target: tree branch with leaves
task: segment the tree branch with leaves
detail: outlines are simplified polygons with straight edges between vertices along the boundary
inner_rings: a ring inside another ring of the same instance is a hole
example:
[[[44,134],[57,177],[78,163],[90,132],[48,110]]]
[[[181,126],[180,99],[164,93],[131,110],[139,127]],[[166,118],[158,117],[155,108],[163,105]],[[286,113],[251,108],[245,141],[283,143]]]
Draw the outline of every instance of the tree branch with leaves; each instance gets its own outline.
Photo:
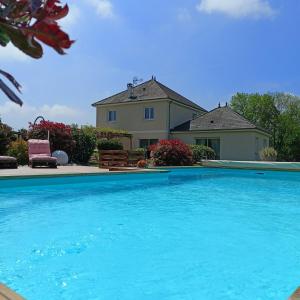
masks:
[[[5,47],[10,43],[32,58],[38,59],[43,56],[43,48],[41,43],[48,45],[61,55],[65,53],[65,49],[69,49],[74,41],[70,40],[69,35],[60,29],[58,21],[67,16],[69,9],[67,5],[62,6],[59,0],[0,0],[0,46]],[[0,88],[10,100],[20,105],[23,104],[22,100],[16,95],[14,91],[10,89],[4,81],[0,79]],[[14,85],[15,88],[20,92],[21,86],[12,75],[0,69],[0,74]]]

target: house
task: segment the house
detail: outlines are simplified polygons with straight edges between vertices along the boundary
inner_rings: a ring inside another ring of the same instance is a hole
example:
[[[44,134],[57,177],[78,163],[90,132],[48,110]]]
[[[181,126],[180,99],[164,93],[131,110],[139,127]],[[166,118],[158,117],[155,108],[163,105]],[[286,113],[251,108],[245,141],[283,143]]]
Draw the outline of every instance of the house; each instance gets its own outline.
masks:
[[[108,127],[116,129],[125,129],[133,135],[133,148],[145,147],[158,142],[158,140],[171,138],[170,134],[171,129],[206,112],[203,108],[160,83],[153,76],[152,79],[139,85],[135,86],[128,84],[127,89],[122,92],[97,102],[92,105],[96,108],[96,127]]]
[[[218,159],[231,160],[259,160],[259,154],[260,150],[268,146],[270,137],[269,133],[253,124],[227,106],[223,107],[219,107],[209,112],[200,106],[157,81],[154,76],[152,79],[136,86],[128,84],[126,90],[92,104],[96,109],[96,127],[107,127],[126,130],[133,135],[133,148],[146,147],[157,142],[162,139],[179,139],[188,144],[201,144],[206,145],[214,149]]]
[[[259,152],[264,148],[269,146],[269,141],[270,135],[264,130],[256,126],[226,105],[225,107],[219,107],[196,118],[188,121],[176,127],[171,131],[172,135],[172,138],[179,139],[188,144],[202,144],[210,147],[214,149],[216,153],[217,159],[228,160],[237,160],[248,161],[259,160]]]

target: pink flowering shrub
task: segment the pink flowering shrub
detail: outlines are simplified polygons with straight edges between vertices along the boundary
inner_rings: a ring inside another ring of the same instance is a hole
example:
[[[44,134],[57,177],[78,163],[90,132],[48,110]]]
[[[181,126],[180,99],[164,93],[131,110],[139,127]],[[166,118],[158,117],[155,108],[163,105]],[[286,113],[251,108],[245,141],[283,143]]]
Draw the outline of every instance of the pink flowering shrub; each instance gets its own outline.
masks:
[[[155,166],[184,166],[192,164],[192,153],[190,147],[181,141],[179,140],[162,140],[155,145],[150,146],[150,152],[151,150]]]
[[[29,128],[28,137],[31,139],[47,139],[48,135],[48,130],[50,137],[50,144],[51,152],[58,150],[62,150],[66,152],[70,157],[72,153],[75,146],[75,142],[72,136],[72,131],[71,126],[60,123],[53,122],[49,121],[41,121],[40,123],[35,125],[30,123]]]

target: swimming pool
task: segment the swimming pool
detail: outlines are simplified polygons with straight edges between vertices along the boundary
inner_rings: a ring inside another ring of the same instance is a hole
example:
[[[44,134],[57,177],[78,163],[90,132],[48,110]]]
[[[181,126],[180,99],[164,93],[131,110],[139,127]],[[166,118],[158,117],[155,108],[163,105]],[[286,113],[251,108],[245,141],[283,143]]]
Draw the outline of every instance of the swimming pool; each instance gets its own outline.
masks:
[[[130,175],[93,176],[13,180],[0,180],[0,280],[30,300],[61,299],[142,300],[177,299],[241,299],[245,300],[268,299],[286,299],[300,284],[300,173],[207,169],[173,169],[170,173]]]

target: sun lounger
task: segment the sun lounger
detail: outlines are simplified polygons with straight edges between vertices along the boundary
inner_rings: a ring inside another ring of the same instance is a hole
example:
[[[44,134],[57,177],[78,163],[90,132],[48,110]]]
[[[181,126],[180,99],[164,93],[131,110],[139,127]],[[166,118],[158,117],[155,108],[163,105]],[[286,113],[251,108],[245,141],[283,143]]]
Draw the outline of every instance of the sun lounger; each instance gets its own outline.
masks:
[[[57,160],[56,158],[51,156],[49,140],[45,140],[29,139],[28,142],[29,163],[29,165],[33,168],[37,166],[43,166],[55,168],[57,167]]]
[[[18,167],[18,166],[16,158],[8,156],[0,156],[0,168],[3,169],[14,169]]]

